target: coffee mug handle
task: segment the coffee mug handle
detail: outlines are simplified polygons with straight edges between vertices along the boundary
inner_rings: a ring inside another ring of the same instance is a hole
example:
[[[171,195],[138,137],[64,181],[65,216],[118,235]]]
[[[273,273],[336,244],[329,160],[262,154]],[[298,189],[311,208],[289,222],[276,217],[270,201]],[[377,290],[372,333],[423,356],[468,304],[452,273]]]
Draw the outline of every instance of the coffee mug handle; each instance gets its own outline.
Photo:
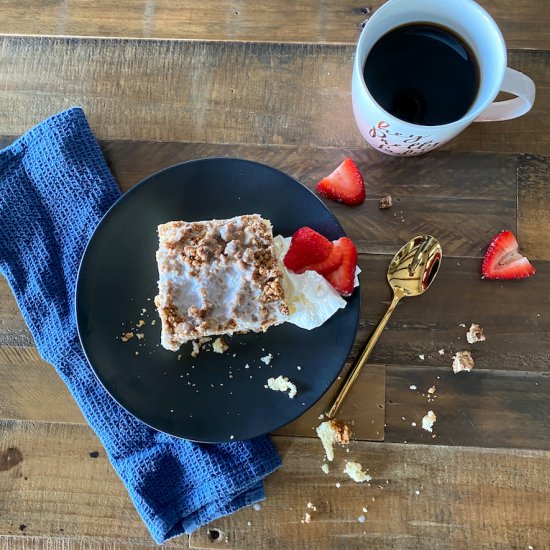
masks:
[[[509,100],[493,102],[480,116],[475,119],[476,122],[497,121],[509,120],[523,115],[529,111],[534,104],[535,96],[535,85],[532,79],[520,72],[510,68],[506,68],[505,74],[501,88],[501,91],[511,93],[518,97]]]

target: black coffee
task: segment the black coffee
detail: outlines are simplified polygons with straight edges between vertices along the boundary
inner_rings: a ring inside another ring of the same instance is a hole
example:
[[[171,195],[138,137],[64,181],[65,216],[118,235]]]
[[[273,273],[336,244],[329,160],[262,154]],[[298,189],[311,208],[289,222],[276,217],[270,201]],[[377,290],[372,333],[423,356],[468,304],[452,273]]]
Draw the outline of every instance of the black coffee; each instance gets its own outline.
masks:
[[[444,27],[422,23],[414,23],[401,26],[392,30],[378,40],[368,55],[364,67],[364,80],[372,96],[381,107],[395,117],[411,123],[430,126],[450,123],[459,119],[467,112],[476,98],[479,85],[479,70],[477,61],[470,49],[459,36]]]

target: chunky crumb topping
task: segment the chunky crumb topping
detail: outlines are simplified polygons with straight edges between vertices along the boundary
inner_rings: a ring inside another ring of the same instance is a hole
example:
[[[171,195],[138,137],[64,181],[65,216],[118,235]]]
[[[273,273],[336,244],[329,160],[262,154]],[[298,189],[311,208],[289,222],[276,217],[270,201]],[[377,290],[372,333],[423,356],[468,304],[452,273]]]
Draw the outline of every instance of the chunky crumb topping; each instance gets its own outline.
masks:
[[[159,248],[156,254],[159,272],[159,292],[155,300],[162,322],[161,342],[165,348],[175,351],[185,342],[212,335],[232,334],[236,332],[264,331],[270,326],[283,322],[288,314],[288,309],[284,301],[282,278],[274,251],[271,223],[257,214],[239,216],[226,220],[215,220],[200,222],[174,221],[158,226]]]

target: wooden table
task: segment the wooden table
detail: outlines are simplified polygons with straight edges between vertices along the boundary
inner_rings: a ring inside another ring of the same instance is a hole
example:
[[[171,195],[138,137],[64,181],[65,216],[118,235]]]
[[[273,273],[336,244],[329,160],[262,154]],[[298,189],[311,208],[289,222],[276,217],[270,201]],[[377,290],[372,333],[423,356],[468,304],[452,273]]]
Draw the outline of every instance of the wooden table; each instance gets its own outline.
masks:
[[[322,449],[312,430],[333,391],[302,418],[273,436],[284,466],[266,480],[267,499],[260,510],[247,509],[165,544],[169,548],[321,549],[346,548],[550,548],[550,160],[550,20],[545,0],[483,0],[503,31],[509,50],[509,65],[530,75],[537,84],[537,100],[530,114],[514,121],[473,125],[443,150],[415,159],[392,159],[367,149],[354,124],[350,95],[352,55],[368,5],[350,0],[265,2],[170,0],[53,0],[5,0],[0,7],[0,126],[4,145],[50,114],[75,104],[83,106],[119,184],[126,190],[147,174],[178,161],[212,155],[245,157],[278,167],[311,187],[347,155],[353,155],[366,178],[368,199],[359,209],[328,203],[360,250],[362,313],[353,358],[387,307],[390,295],[383,273],[393,252],[413,235],[429,231],[440,238],[446,255],[438,280],[426,296],[400,304],[341,414],[353,423],[355,438],[347,455],[341,448],[328,476],[321,471]],[[146,549],[154,545],[97,440],[53,369],[39,358],[8,287],[2,279],[0,291],[0,544],[3,549]],[[539,272],[530,281],[503,283],[480,280],[480,259],[490,238],[502,228],[511,228]],[[353,458],[369,468],[371,484],[356,484],[341,473],[344,458]],[[471,348],[477,365],[472,373],[452,374],[452,353]],[[464,340],[470,322],[482,324],[488,341],[470,346]],[[420,428],[421,418],[431,408],[438,415],[433,436]],[[395,204],[389,211],[378,210],[378,199],[391,192]],[[437,388],[432,402],[426,390]],[[301,522],[308,511],[311,523]]]

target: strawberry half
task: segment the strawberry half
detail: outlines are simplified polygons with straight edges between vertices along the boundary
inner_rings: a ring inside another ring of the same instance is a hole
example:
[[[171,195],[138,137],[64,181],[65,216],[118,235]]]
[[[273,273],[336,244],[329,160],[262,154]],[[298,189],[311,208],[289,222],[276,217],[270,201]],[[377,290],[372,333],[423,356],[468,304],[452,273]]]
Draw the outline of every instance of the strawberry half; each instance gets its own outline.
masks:
[[[536,272],[535,268],[530,264],[529,260],[519,253],[517,240],[511,231],[503,231],[492,239],[484,257],[482,265],[482,274],[483,278],[492,279],[519,279],[528,277],[532,275]]]
[[[330,254],[333,248],[333,243],[325,237],[307,226],[304,226],[296,231],[292,237],[290,246],[283,260],[285,267],[295,272],[309,265],[324,261]]]
[[[340,249],[342,253],[342,263],[337,269],[324,276],[328,281],[342,296],[349,296],[353,293],[354,287],[355,270],[357,263],[357,251],[355,246],[351,240],[347,237],[343,237],[334,242],[334,247]]]
[[[308,270],[312,270],[315,271],[321,275],[324,276],[338,268],[343,262],[343,252],[341,247],[336,245],[339,241],[335,241],[331,252],[327,258],[323,261],[319,263],[311,264],[300,269],[295,273],[302,273]]]
[[[317,185],[317,192],[324,197],[329,199],[349,205],[358,205],[364,202],[365,198],[365,187],[363,178],[353,160],[348,156],[332,173],[321,180]]]

